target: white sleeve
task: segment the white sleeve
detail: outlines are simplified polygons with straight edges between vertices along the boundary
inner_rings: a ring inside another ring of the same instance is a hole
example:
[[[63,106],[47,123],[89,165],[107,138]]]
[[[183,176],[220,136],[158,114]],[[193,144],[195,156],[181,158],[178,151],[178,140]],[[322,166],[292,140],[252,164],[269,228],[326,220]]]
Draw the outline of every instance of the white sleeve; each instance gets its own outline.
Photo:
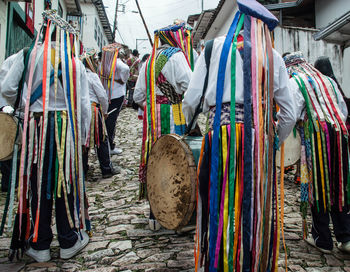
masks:
[[[196,107],[200,103],[200,99],[203,93],[204,82],[206,77],[207,71],[204,54],[204,51],[199,57],[196,64],[187,90],[185,93],[182,107],[186,122],[188,124],[190,123],[194,115]]]
[[[184,55],[181,51],[179,52],[174,54],[167,62],[164,66],[162,70],[162,72],[167,80],[174,88],[177,93],[181,95],[186,92],[187,89],[191,78],[192,72]]]
[[[82,143],[85,143],[90,129],[91,115],[91,106],[89,94],[88,80],[86,75],[86,71],[84,65],[80,62],[79,61],[81,72],[81,77],[80,75],[81,85],[81,112],[82,132]]]
[[[23,50],[22,50],[16,54],[13,58],[13,62],[11,66],[7,68],[8,70],[2,81],[0,86],[1,93],[4,99],[5,98],[6,99],[8,104],[12,106],[14,106],[17,96],[18,90],[18,86],[21,79],[24,68],[23,54]]]
[[[125,83],[126,83],[129,77],[129,70],[130,72],[129,66],[124,63],[123,62],[122,60],[118,59],[117,60],[117,64],[115,74],[116,72],[116,79],[120,79]]]
[[[334,88],[335,95],[338,101],[338,105],[341,112],[343,114],[342,119],[345,122],[347,118],[348,114],[348,111],[347,106],[341,93],[336,82],[331,78],[328,77],[331,83]]]
[[[108,99],[107,94],[97,74],[95,73],[93,73],[91,74],[93,78],[92,77],[93,88],[95,93],[102,108],[103,113],[106,114],[108,110]]]
[[[289,78],[284,62],[280,55],[274,51],[274,98],[280,109],[277,114],[278,122],[278,127],[277,127],[280,145],[288,137],[294,126],[296,122],[295,106],[293,97],[290,89]]]
[[[8,104],[5,98],[3,97],[1,89],[1,83],[4,82],[4,79],[8,73],[13,63],[15,58],[16,58],[16,55],[11,55],[13,56],[8,57],[2,64],[0,68],[0,108],[5,106],[8,105]]]
[[[145,78],[146,66],[147,62],[146,62],[142,65],[135,87],[133,97],[133,99],[137,104],[142,105],[146,98],[146,89]]]
[[[294,99],[295,111],[296,119],[299,120],[303,119],[302,113],[304,110],[306,105],[305,100],[303,96],[295,79],[293,77],[289,79],[289,87],[291,91],[293,99]]]

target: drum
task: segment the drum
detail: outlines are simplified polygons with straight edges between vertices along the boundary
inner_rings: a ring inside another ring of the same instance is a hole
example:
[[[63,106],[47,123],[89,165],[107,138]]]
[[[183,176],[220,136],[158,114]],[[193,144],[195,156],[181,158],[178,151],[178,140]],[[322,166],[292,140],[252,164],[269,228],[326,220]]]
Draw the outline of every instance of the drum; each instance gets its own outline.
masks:
[[[290,166],[295,164],[300,158],[301,154],[301,141],[300,137],[299,132],[296,133],[296,137],[294,137],[294,133],[292,132],[287,138],[284,143],[284,167]],[[280,167],[280,151],[279,149],[276,153],[276,165]]]
[[[168,134],[160,137],[153,146],[148,160],[147,169],[147,193],[151,209],[156,219],[165,229],[178,230],[187,225],[190,220],[196,205],[196,171],[202,143],[202,137],[195,137],[187,136],[183,140],[181,136],[174,134]]]
[[[17,117],[10,115],[6,113],[0,112],[0,125],[1,129],[0,138],[0,161],[3,161],[8,160],[12,158],[13,150],[16,139],[21,139],[21,129],[17,138],[17,133],[18,121]]]

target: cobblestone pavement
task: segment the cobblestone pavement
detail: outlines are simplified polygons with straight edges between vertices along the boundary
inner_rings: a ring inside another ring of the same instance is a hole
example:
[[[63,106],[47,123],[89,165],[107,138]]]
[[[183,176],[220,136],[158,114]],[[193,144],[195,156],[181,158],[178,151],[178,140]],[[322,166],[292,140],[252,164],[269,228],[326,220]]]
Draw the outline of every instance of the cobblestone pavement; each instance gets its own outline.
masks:
[[[90,167],[87,185],[87,193],[89,198],[93,235],[88,245],[81,253],[70,260],[66,261],[59,259],[59,247],[56,239],[52,242],[51,251],[52,260],[47,263],[36,263],[26,256],[20,261],[11,264],[7,260],[7,252],[10,241],[10,233],[5,233],[0,239],[0,271],[95,271],[99,272],[108,271],[193,271],[194,264],[193,253],[193,242],[194,232],[178,234],[172,231],[162,229],[156,232],[149,230],[148,224],[149,206],[147,202],[138,200],[138,168],[142,126],[142,121],[138,120],[136,112],[128,108],[121,112],[117,127],[117,141],[123,152],[121,156],[115,156],[111,159],[122,168],[121,174],[108,179],[102,179],[96,156],[92,155],[90,161]],[[324,254],[308,245],[302,240],[301,227],[301,218],[299,212],[298,188],[292,181],[294,175],[287,175],[285,183],[285,234],[288,258],[288,271],[350,271],[350,255],[344,255],[335,248],[331,254]],[[284,254],[281,249],[279,264],[279,271],[284,271]],[[0,193],[0,215],[2,214],[5,200],[5,193]]]

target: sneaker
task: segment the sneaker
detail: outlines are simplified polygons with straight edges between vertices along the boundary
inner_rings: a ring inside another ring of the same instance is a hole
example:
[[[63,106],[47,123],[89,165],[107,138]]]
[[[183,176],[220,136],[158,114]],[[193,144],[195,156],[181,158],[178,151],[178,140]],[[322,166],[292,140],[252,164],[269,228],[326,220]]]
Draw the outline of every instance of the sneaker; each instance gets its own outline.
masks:
[[[110,171],[102,174],[103,179],[109,178],[117,174],[120,174],[120,168],[116,166],[112,166]]]
[[[161,226],[157,220],[153,219],[149,219],[149,226],[150,230],[154,231],[158,231],[161,227]]]
[[[338,242],[337,246],[340,251],[350,254],[350,241],[343,243],[342,242]]]
[[[110,155],[120,155],[122,153],[122,149],[115,147],[114,149],[110,151]]]
[[[30,247],[29,248],[25,253],[32,258],[37,262],[48,262],[51,258],[50,253],[50,249],[42,250],[36,250]]]
[[[87,245],[89,241],[89,237],[87,233],[83,230],[80,231],[81,235],[79,234],[78,233],[78,238],[75,244],[70,248],[64,249],[60,248],[60,258],[63,259],[68,259],[74,256],[80,251]],[[81,238],[82,235],[82,240]]]
[[[324,249],[320,247],[317,246],[314,239],[312,237],[308,237],[308,238],[304,240],[310,245],[314,247],[320,251],[326,254],[331,254],[332,251],[330,250]]]

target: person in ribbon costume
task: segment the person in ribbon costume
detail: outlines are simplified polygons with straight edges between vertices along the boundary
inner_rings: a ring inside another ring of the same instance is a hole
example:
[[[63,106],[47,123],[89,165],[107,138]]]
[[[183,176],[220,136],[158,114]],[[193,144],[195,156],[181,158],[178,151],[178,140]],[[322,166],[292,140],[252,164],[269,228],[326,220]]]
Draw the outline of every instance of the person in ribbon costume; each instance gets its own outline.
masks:
[[[300,123],[299,128],[301,139],[301,209],[303,221],[303,235],[307,242],[326,253],[330,253],[333,248],[333,242],[329,226],[329,217],[332,217],[335,236],[340,250],[350,253],[350,216],[349,212],[350,196],[349,156],[348,133],[346,122],[348,112],[346,104],[336,82],[331,78],[324,75],[304,59],[301,52],[295,52],[284,57],[288,71],[291,77],[290,81],[296,103],[296,113]],[[308,205],[311,205],[312,222],[311,237],[307,237],[308,233],[306,219]]]
[[[191,32],[187,29],[185,23],[172,25],[155,31],[154,46],[150,57],[141,68],[135,88],[133,99],[144,111],[143,122],[143,134],[139,177],[140,183],[140,198],[146,197],[146,168],[148,157],[153,144],[162,135],[173,133],[181,135],[185,133],[185,119],[182,112],[182,97],[187,89],[192,74],[193,58]]]
[[[109,149],[105,120],[108,116],[107,112],[108,108],[108,99],[107,94],[96,72],[97,68],[96,51],[93,49],[83,54],[80,58],[85,66],[86,68],[86,73],[88,81],[89,93],[91,104],[91,109],[92,117],[90,129],[86,144],[87,149],[96,147],[98,160],[99,160],[101,170],[103,178],[108,178],[118,173],[118,171],[111,165]],[[84,162],[85,172],[87,172],[88,166],[88,151],[84,152]]]
[[[294,105],[288,82],[288,75],[282,58],[272,47],[271,32],[279,22],[267,9],[256,1],[246,0],[237,0],[239,9],[226,36],[219,37],[207,43],[196,64],[189,87],[183,99],[183,110],[187,124],[191,124],[198,106],[203,102],[203,112],[209,112],[209,132],[204,136],[198,168],[197,219],[195,242],[195,267],[197,272],[202,266],[207,271],[277,271],[280,239],[280,202],[275,159],[276,151],[292,130],[295,123],[295,114]],[[280,107],[277,116],[278,123],[274,122],[275,102]]]
[[[12,254],[27,241],[29,246],[25,253],[38,262],[46,262],[50,260],[50,246],[53,236],[51,228],[52,206],[55,199],[55,210],[60,256],[63,259],[71,258],[87,245],[89,237],[85,230],[90,231],[90,223],[88,219],[84,180],[82,157],[82,147],[86,140],[90,125],[91,115],[89,95],[85,68],[78,58],[78,41],[76,31],[54,11],[48,10],[43,13],[44,24],[30,48],[17,53],[7,75],[1,83],[1,92],[10,106],[14,106],[16,99],[20,101],[19,106],[24,113],[22,140],[21,149],[18,153],[19,159],[19,165],[12,168],[12,176],[19,170],[18,191],[19,200],[18,209],[11,245]],[[13,203],[15,190],[13,181],[9,201]],[[11,212],[13,207],[9,204],[9,224],[11,227]],[[13,161],[17,161],[17,155],[15,151]],[[42,43],[38,42],[42,36]]]
[[[113,155],[122,153],[122,149],[117,147],[116,146],[114,141],[117,119],[122,108],[126,91],[126,84],[129,77],[129,67],[122,61],[121,56],[123,54],[120,44],[115,43],[103,47],[102,54],[102,59],[99,73],[102,82],[107,92],[109,100],[108,115],[106,121],[106,125],[108,137],[110,148],[110,154]]]

